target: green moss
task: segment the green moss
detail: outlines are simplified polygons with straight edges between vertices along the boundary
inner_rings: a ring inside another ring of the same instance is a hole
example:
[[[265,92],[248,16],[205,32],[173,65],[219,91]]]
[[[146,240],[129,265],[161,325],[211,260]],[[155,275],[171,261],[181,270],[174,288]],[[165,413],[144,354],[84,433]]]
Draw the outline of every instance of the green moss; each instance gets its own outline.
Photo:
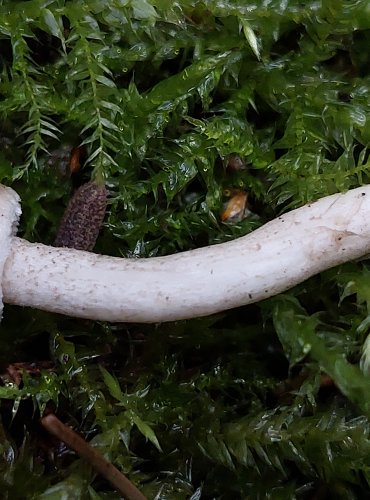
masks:
[[[71,1],[53,0],[5,1],[0,2],[0,181],[19,191],[23,206],[20,234],[30,240],[52,243],[63,211],[75,187],[90,179],[105,183],[110,192],[109,211],[96,248],[100,253],[141,257],[167,254],[234,238],[249,232],[279,213],[326,195],[369,182],[370,62],[369,58],[370,10],[367,1],[221,1],[105,0]],[[2,373],[9,363],[25,362],[21,387],[5,377],[0,390],[1,437],[0,486],[5,498],[63,498],[72,491],[76,498],[118,498],[110,486],[73,455],[46,438],[38,424],[39,415],[48,407],[100,449],[150,498],[172,499],[199,498],[365,498],[369,491],[369,379],[358,367],[369,324],[369,272],[367,262],[356,262],[321,274],[280,297],[210,318],[163,325],[110,325],[65,318],[25,309],[6,306],[0,334]],[[236,223],[222,224],[220,214],[226,188],[247,191],[253,216]],[[68,175],[68,158],[73,146],[84,146],[82,171]],[[226,166],[230,154],[240,156],[246,168],[232,172]]]

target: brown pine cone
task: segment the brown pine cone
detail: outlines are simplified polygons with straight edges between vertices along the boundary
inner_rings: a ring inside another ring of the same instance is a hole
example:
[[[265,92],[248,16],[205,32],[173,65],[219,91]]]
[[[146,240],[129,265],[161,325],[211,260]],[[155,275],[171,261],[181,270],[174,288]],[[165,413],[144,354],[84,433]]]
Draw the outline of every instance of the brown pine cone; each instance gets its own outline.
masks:
[[[98,185],[95,181],[90,181],[77,189],[70,201],[66,209],[63,217],[55,240],[54,245],[58,247],[66,247],[80,250],[91,251],[95,245],[100,230],[105,216],[107,201],[107,191],[105,186]]]

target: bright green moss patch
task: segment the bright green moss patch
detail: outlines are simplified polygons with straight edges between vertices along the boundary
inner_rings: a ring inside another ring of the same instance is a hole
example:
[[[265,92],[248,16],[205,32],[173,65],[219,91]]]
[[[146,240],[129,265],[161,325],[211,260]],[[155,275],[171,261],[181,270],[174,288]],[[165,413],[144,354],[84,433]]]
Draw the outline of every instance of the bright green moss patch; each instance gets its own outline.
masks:
[[[111,204],[95,251],[107,254],[140,257],[164,255],[231,239],[249,232],[280,213],[320,197],[369,183],[370,51],[370,9],[368,1],[192,1],[106,0],[68,1],[55,0],[5,1],[0,2],[0,182],[13,187],[21,194],[23,209],[20,234],[28,239],[51,244],[67,202],[76,186],[91,179],[107,183]],[[39,417],[47,409],[84,436],[130,478],[149,499],[367,498],[370,487],[370,379],[360,371],[361,350],[369,329],[370,300],[369,265],[363,260],[321,274],[280,297],[209,318],[162,325],[111,325],[60,317],[6,306],[0,330],[1,362],[0,488],[5,499],[119,498],[110,485],[40,428]],[[250,215],[224,224],[220,216],[226,192],[248,192]],[[71,175],[68,168],[71,149],[81,145],[81,170]],[[230,168],[229,160],[240,157],[240,168]]]

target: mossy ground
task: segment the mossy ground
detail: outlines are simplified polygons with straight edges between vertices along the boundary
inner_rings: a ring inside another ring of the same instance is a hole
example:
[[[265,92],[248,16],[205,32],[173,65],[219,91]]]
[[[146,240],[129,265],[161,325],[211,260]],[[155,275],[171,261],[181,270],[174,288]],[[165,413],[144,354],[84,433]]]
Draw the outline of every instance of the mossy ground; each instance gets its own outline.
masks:
[[[247,233],[282,212],[317,198],[369,182],[370,45],[370,9],[368,0],[254,1],[76,0],[0,1],[0,114],[1,122],[0,181],[19,191],[24,209],[19,233],[27,239],[52,243],[63,211],[74,188],[91,179],[105,183],[110,191],[109,211],[95,250],[104,254],[141,257],[163,255],[230,239]],[[369,266],[366,260],[325,272],[279,297],[208,318],[161,325],[106,324],[72,319],[6,306],[0,333],[2,373],[9,364],[24,363],[21,386],[4,378],[1,397],[0,488],[4,499],[119,498],[117,493],[76,456],[46,436],[39,424],[40,414],[48,407],[100,449],[151,499],[209,499],[366,498],[370,489],[370,381],[359,368],[362,346],[368,333],[370,306]],[[220,216],[225,191],[247,191],[251,216],[223,223]],[[82,169],[74,175],[67,173],[70,150],[83,142]],[[227,168],[229,158],[236,155],[243,160],[243,168]]]

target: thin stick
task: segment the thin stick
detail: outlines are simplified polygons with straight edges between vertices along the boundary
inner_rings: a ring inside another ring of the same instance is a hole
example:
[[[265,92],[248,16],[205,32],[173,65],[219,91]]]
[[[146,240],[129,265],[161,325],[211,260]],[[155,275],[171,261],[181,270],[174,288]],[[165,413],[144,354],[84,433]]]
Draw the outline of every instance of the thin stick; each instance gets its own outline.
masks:
[[[46,429],[50,433],[65,443],[68,447],[72,449],[81,457],[90,463],[92,467],[108,480],[127,500],[147,500],[145,496],[110,462],[103,457],[99,452],[90,445],[80,436],[70,428],[64,424],[53,414],[49,414],[41,419],[41,423]]]

